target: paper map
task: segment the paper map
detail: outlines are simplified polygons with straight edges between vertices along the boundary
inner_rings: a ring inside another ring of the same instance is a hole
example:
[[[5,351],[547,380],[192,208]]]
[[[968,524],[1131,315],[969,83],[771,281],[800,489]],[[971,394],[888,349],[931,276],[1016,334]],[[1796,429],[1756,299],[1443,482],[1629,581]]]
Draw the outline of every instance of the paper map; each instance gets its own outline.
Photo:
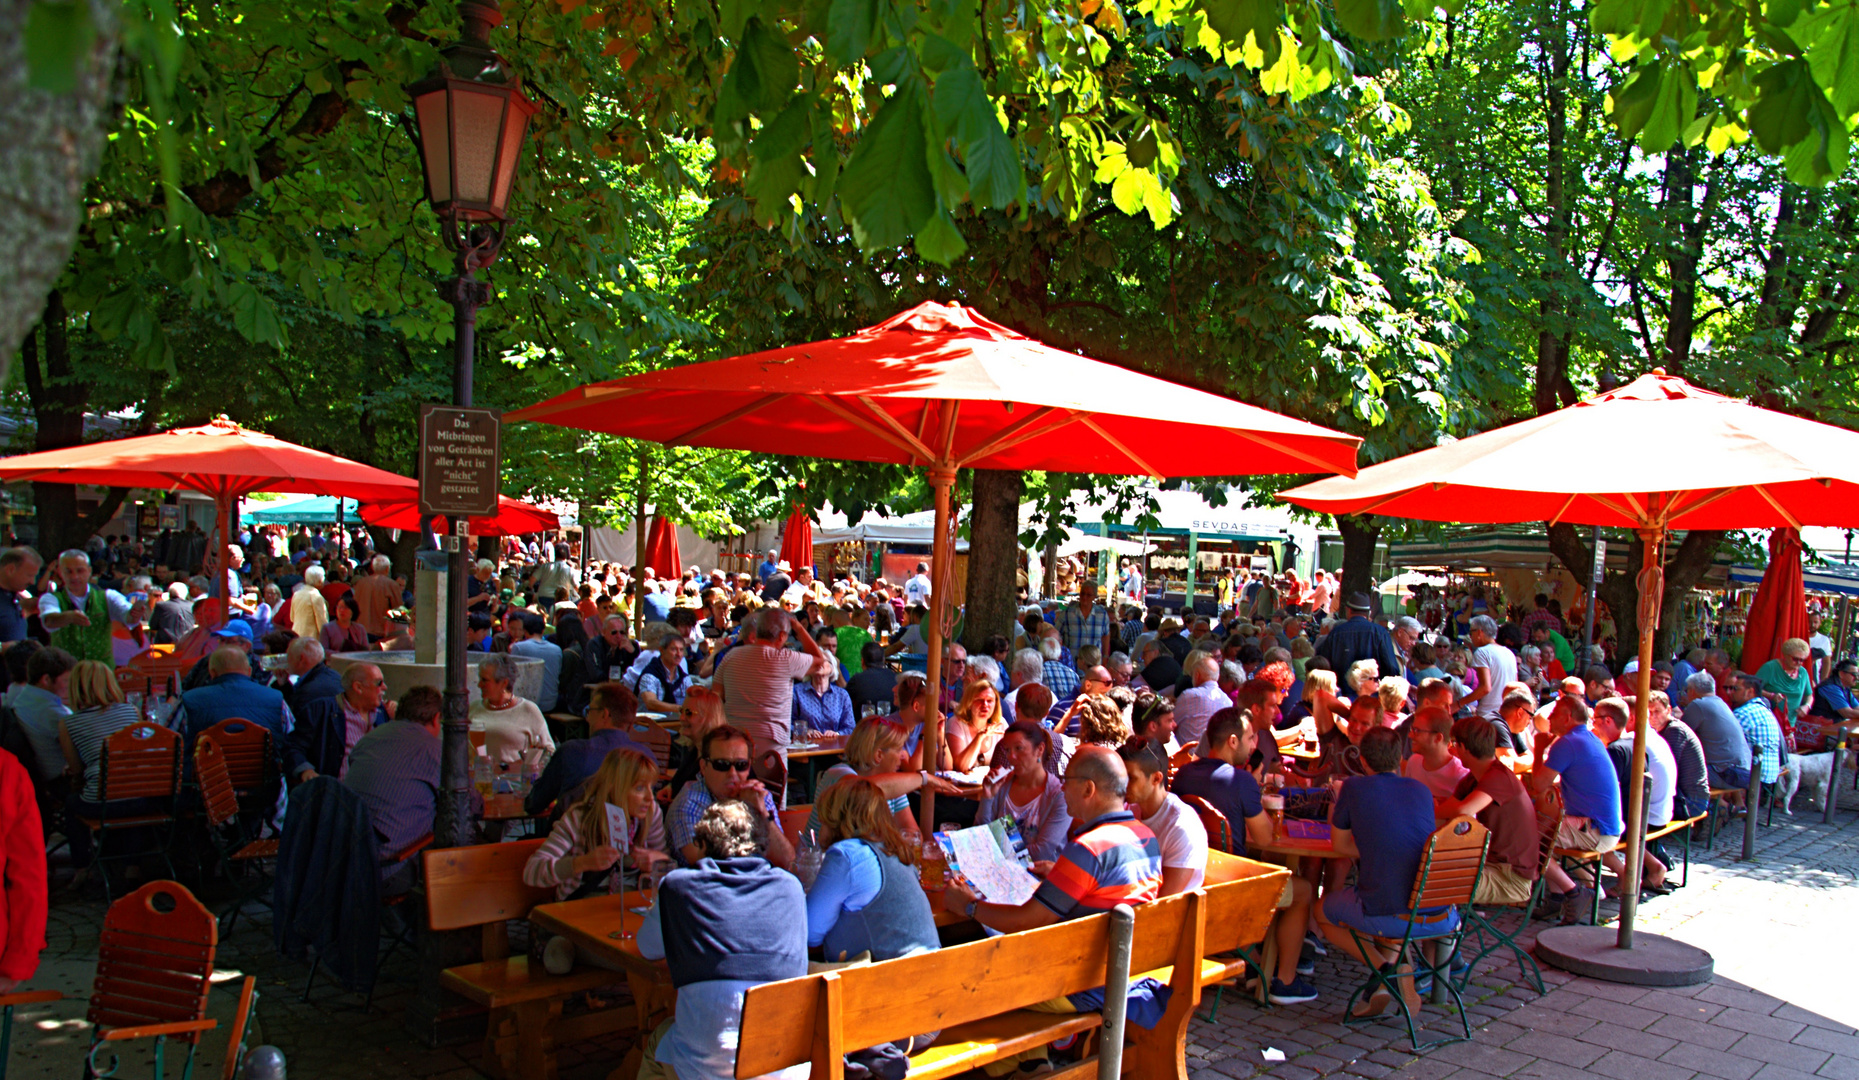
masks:
[[[992,827],[984,825],[971,828],[937,834],[950,858],[951,870],[960,874],[986,902],[1017,906],[1032,898],[1040,883],[1019,861],[1005,853]]]

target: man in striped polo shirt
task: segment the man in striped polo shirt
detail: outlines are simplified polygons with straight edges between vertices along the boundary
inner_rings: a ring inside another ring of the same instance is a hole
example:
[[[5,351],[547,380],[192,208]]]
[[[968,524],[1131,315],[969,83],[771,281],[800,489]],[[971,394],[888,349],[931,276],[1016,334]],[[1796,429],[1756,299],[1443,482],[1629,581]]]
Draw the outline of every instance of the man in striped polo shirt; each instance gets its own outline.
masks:
[[[951,884],[942,897],[945,907],[1000,933],[1013,933],[1106,912],[1122,902],[1135,906],[1158,898],[1163,879],[1160,841],[1124,806],[1129,778],[1123,763],[1113,748],[1084,744],[1072,755],[1063,778],[1064,798],[1073,821],[1086,823],[1045,872],[1044,880],[1031,899],[1019,906],[987,903],[960,884]],[[1152,1029],[1166,1011],[1169,988],[1148,978],[1131,982],[1126,1014],[1131,1023]],[[1076,1012],[1101,1009],[1104,1000],[1101,988],[1034,1005],[1037,1011]],[[1040,1049],[983,1067],[990,1076],[1006,1075],[1024,1058],[1041,1058],[1046,1051]]]

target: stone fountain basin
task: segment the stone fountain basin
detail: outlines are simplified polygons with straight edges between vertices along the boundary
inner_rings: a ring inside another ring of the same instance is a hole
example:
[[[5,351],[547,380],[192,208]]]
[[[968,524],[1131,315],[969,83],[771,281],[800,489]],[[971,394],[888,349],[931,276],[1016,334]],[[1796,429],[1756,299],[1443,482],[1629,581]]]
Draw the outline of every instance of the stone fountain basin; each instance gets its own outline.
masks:
[[[445,667],[443,663],[431,664],[418,663],[412,650],[401,651],[340,653],[328,655],[327,661],[338,673],[357,662],[372,663],[380,668],[386,683],[387,698],[396,700],[414,686],[428,686],[444,691]],[[533,702],[538,699],[543,680],[544,662],[534,658],[515,657],[517,675],[514,690],[516,694]],[[469,651],[465,656],[472,669],[467,675],[467,688],[470,702],[474,704],[480,700],[475,667],[487,654]]]

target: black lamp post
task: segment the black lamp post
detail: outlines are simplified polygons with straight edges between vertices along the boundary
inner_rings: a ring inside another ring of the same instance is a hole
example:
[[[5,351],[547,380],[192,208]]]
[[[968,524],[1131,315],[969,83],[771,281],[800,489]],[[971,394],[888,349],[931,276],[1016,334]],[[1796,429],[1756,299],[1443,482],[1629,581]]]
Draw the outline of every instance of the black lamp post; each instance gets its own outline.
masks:
[[[457,276],[441,283],[440,292],[455,308],[454,406],[472,405],[475,325],[478,306],[488,300],[488,289],[473,274],[493,262],[502,242],[507,207],[527,125],[538,107],[524,96],[517,73],[489,47],[489,32],[503,22],[497,0],[460,0],[458,6],[464,25],[462,40],[441,50],[439,65],[427,79],[409,88],[414,103],[428,197],[440,221],[444,244],[455,253]],[[469,837],[468,704],[466,650],[466,554],[461,536],[453,535],[448,561],[446,676],[441,784],[446,796],[435,823],[435,839],[440,846],[456,845]]]

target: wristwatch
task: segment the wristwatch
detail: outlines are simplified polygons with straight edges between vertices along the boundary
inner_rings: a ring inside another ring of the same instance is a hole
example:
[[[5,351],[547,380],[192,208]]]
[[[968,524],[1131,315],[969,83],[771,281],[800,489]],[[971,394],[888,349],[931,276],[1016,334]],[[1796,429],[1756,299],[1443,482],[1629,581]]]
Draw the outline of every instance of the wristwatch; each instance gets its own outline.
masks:
[[[964,906],[963,914],[965,918],[971,919],[975,918],[978,902],[972,900]]]
[[[926,770],[920,770],[921,786],[923,788],[927,788],[930,773]]]

